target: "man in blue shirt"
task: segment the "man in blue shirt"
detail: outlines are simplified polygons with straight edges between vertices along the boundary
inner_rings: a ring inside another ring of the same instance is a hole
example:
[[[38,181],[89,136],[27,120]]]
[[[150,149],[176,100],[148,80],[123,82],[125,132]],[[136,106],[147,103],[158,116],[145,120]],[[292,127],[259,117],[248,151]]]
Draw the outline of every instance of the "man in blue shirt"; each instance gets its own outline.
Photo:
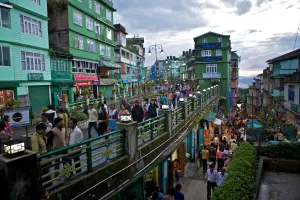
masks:
[[[181,191],[180,193],[182,187],[180,183],[177,183],[175,187],[177,191],[174,196],[174,199],[177,200],[184,200],[184,195]]]
[[[221,172],[218,172],[217,176],[217,180],[216,183],[217,187],[221,186],[227,178],[228,174],[227,176],[227,173],[224,172],[226,172],[226,168],[224,167],[223,167]]]

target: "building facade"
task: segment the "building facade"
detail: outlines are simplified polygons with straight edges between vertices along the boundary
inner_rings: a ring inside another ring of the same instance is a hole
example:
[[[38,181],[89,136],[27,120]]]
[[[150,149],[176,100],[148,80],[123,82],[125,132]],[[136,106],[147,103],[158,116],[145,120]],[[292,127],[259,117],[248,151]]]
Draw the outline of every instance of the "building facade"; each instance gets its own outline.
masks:
[[[214,85],[219,84],[220,88],[220,95],[224,97],[223,105],[229,107],[230,105],[231,92],[230,81],[231,47],[230,35],[224,35],[212,32],[208,32],[194,38],[195,45],[194,49],[195,63],[195,75],[199,83],[201,89],[213,86]]]
[[[58,2],[53,0],[49,0],[48,3],[49,6],[48,13],[50,19],[49,24],[49,38],[51,50],[59,49],[59,52],[70,54],[72,57],[70,69],[65,68],[66,72],[70,70],[75,83],[71,88],[68,79],[63,79],[59,80],[65,89],[71,90],[69,99],[71,102],[75,101],[79,101],[83,90],[88,90],[96,97],[102,94],[106,98],[113,98],[113,89],[117,83],[116,79],[110,75],[116,70],[121,67],[114,62],[114,36],[113,15],[114,9],[112,1],[108,0],[68,1],[64,1]],[[51,95],[55,95],[54,91]]]
[[[142,87],[138,87],[143,83],[145,76],[145,69],[144,65],[145,61],[145,57],[144,38],[126,38],[127,33],[125,27],[120,24],[114,24],[115,30],[115,45],[116,43],[115,52],[115,60],[122,68],[116,71],[115,75],[118,80],[119,84],[124,88],[124,93],[132,96],[134,94],[138,92],[138,91]]]
[[[0,34],[0,81],[0,107],[6,106],[8,99],[17,99],[19,102],[19,106],[26,106],[31,105],[34,114],[39,114],[42,112],[42,108],[51,103],[50,95],[51,75],[49,50],[48,37],[48,27],[47,4],[46,0],[35,1],[31,0],[17,1],[19,0],[0,0]]]
[[[231,52],[231,58],[230,75],[231,81],[230,85],[231,87],[232,101],[231,105],[233,106],[237,106],[238,94],[238,90],[239,72],[239,66],[240,58],[236,52]]]

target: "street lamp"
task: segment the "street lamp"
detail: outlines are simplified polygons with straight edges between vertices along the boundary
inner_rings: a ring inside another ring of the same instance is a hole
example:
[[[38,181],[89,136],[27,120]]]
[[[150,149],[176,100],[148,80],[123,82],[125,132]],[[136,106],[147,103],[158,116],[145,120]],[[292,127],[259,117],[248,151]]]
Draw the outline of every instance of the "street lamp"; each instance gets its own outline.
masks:
[[[158,70],[157,67],[158,63],[157,62],[158,58],[157,57],[157,53],[160,49],[160,53],[163,54],[164,54],[163,47],[161,44],[157,44],[155,43],[154,45],[150,45],[149,48],[148,55],[150,56],[152,55],[152,51],[154,51],[156,56],[156,70]],[[158,72],[157,73],[158,75]]]

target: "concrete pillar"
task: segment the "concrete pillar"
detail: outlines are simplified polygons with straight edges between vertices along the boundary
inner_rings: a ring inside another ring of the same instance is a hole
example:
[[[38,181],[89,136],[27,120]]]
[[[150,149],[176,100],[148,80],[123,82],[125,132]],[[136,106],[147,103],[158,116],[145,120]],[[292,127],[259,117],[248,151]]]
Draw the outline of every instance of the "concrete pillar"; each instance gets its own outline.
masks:
[[[36,194],[40,185],[39,184],[39,168],[36,153],[30,151],[26,151],[24,155],[21,155],[15,158],[8,158],[3,154],[0,155],[0,175],[1,179],[0,186],[0,199],[7,200],[17,200],[32,199],[36,199]]]
[[[138,144],[138,123],[135,121],[134,121],[127,123],[117,122],[116,125],[116,129],[119,130],[125,130],[125,154],[129,155],[130,162],[131,162],[135,161],[138,157],[138,150],[137,152]]]
[[[165,114],[166,120],[165,119],[166,126],[166,130],[169,134],[170,138],[172,135],[172,110],[170,109],[166,110],[161,110],[160,113]]]

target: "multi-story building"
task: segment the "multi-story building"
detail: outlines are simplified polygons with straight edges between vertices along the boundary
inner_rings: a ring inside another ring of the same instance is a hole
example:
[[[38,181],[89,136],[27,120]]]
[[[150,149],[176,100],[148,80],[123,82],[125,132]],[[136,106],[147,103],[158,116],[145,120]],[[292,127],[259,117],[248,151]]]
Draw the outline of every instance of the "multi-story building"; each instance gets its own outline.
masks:
[[[51,81],[50,63],[48,37],[48,27],[47,4],[47,0],[0,0],[0,67],[0,107],[6,106],[8,100],[12,98],[19,100],[19,106],[31,105],[34,114],[39,114],[42,112],[42,108],[51,103],[51,99],[49,97]]]
[[[49,9],[48,10],[48,15],[50,19],[49,24],[49,37],[51,48],[60,50],[60,52],[66,53],[72,55],[71,66],[70,64],[71,69],[63,69],[66,70],[71,70],[75,83],[71,88],[68,79],[61,80],[61,84],[66,89],[71,90],[71,92],[66,92],[73,95],[68,99],[76,101],[84,89],[90,91],[96,98],[101,90],[105,98],[110,98],[114,95],[112,89],[116,86],[117,82],[115,78],[110,78],[110,74],[113,74],[114,70],[122,68],[114,62],[114,37],[113,14],[115,10],[111,0],[75,0],[77,1],[66,0],[62,1],[48,0]],[[56,95],[53,90],[53,95]]]
[[[284,106],[287,112],[287,119],[286,123],[289,123],[294,124],[295,129],[296,129],[298,134],[300,134],[300,71],[296,71],[298,72],[294,72],[292,75],[286,76],[286,77],[284,81]]]
[[[271,72],[269,67],[267,67],[267,68],[263,70],[263,100],[262,105],[265,106],[271,105],[272,101],[271,100],[271,96],[269,92],[270,90],[271,92],[272,88],[269,88],[269,86],[272,81],[272,77],[270,76]]]
[[[231,106],[237,106],[238,94],[238,84],[239,70],[239,66],[240,58],[236,52],[231,52],[231,63],[230,70],[231,86],[232,102]]]
[[[224,97],[225,101],[222,104],[228,107],[230,104],[231,91],[230,84],[230,65],[231,61],[230,57],[231,53],[231,45],[230,36],[216,33],[212,32],[208,32],[194,38],[195,46],[194,50],[195,60],[195,74],[201,88],[202,89],[213,86],[214,85],[219,84],[220,88],[220,95]]]
[[[144,80],[145,72],[144,64],[145,60],[144,38],[126,38],[127,33],[125,28],[120,24],[114,24],[115,30],[115,61],[121,65],[121,69],[118,70],[115,74],[115,78],[118,78],[119,83],[123,85],[125,93],[131,94],[131,95],[135,93],[138,85],[140,83]],[[128,91],[130,87],[130,93]]]

